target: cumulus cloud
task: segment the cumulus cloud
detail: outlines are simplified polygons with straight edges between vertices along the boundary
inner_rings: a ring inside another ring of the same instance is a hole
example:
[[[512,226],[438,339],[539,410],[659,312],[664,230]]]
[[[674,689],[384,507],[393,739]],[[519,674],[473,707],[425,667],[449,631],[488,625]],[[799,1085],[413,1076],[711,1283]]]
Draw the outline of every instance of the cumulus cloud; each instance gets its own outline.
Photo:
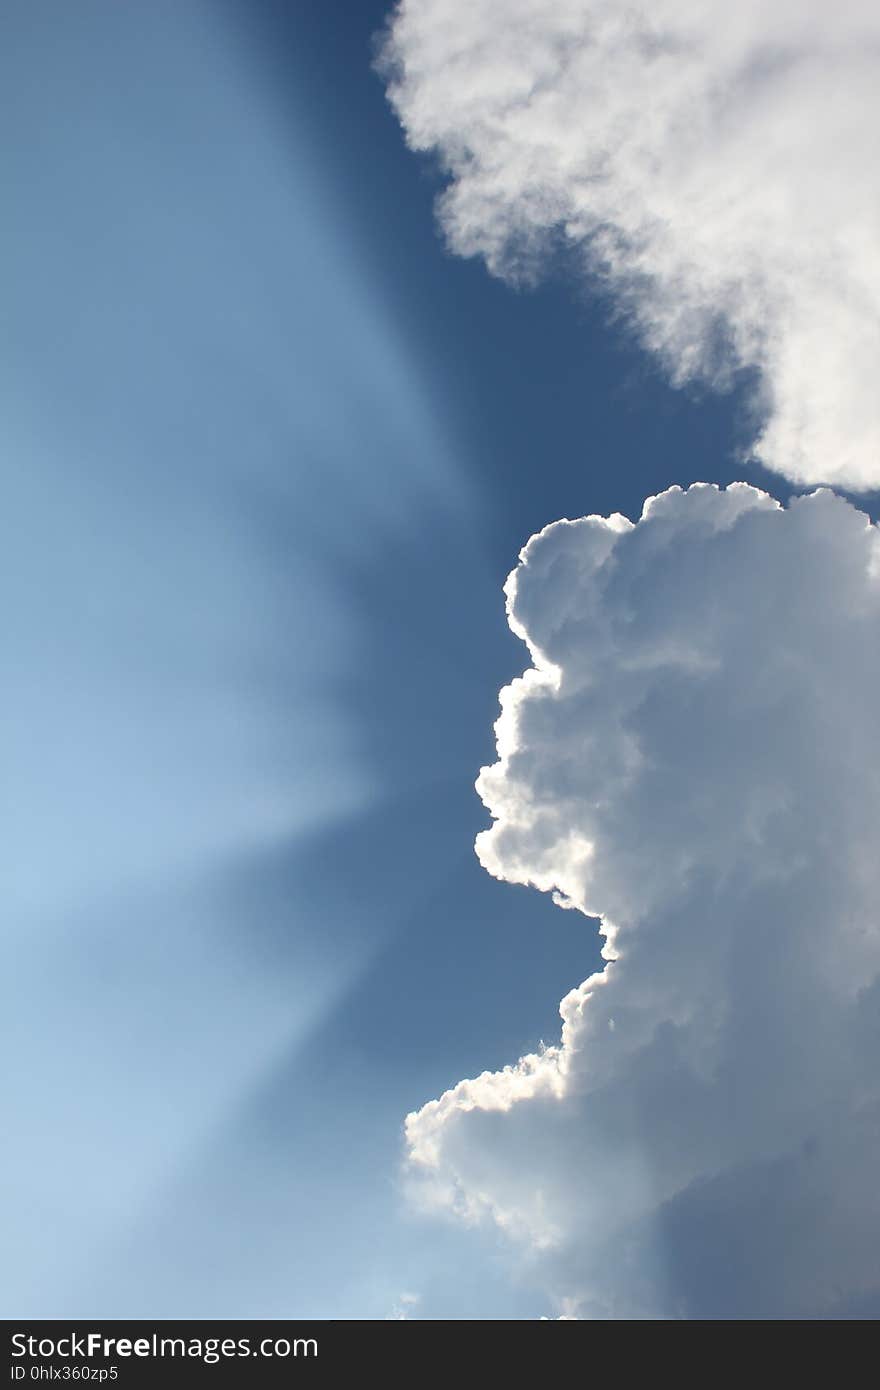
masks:
[[[480,861],[493,876],[555,893],[561,904],[600,919],[607,965],[563,999],[561,1042],[500,1071],[463,1082],[407,1118],[411,1171],[421,1199],[473,1221],[494,1221],[538,1264],[560,1311],[576,1316],[839,1316],[880,1309],[880,855],[880,534],[863,513],[825,489],[795,500],[786,509],[753,487],[700,485],[650,498],[637,525],[620,516],[558,521],[529,540],[506,587],[510,626],[528,644],[533,666],[502,692],[497,761],[476,784],[493,820],[476,842]]]
[[[566,245],[614,294],[621,311],[679,384],[698,376],[725,386],[739,368],[760,369],[764,422],[754,450],[765,464],[800,482],[836,482],[855,490],[880,488],[880,165],[874,147],[880,72],[880,8],[871,0],[737,0],[665,0],[623,5],[616,0],[403,0],[394,15],[383,54],[389,93],[413,149],[437,152],[450,179],[439,212],[450,246],[465,256],[482,255],[494,273],[516,277],[534,275],[548,249]]]

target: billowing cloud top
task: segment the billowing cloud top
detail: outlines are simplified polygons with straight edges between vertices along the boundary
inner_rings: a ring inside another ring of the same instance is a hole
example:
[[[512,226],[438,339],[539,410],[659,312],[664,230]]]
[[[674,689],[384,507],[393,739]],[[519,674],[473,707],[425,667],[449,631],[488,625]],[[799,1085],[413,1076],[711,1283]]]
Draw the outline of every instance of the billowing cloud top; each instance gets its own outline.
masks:
[[[874,149],[880,73],[880,7],[871,0],[652,0],[651,5],[602,0],[402,0],[384,48],[390,95],[413,148],[438,152],[451,180],[439,210],[451,246],[463,255],[483,255],[493,272],[516,275],[533,273],[547,249],[562,243],[577,250],[590,274],[602,277],[646,344],[661,356],[676,383],[700,375],[723,385],[736,367],[760,368],[766,417],[755,451],[765,464],[800,482],[836,482],[855,490],[880,488],[880,165]]]
[[[511,627],[529,644],[534,666],[502,693],[497,763],[482,772],[477,786],[494,820],[476,843],[481,862],[494,876],[557,893],[562,904],[601,918],[608,966],[562,1000],[562,1042],[503,1071],[463,1082],[407,1119],[410,1156],[422,1195],[471,1219],[493,1218],[539,1262],[561,1309],[584,1316],[833,1316],[880,1308],[880,1081],[880,778],[880,534],[861,512],[826,490],[796,500],[785,510],[764,493],[739,483],[723,491],[704,484],[650,498],[637,525],[620,516],[555,522],[530,540],[506,586]]]

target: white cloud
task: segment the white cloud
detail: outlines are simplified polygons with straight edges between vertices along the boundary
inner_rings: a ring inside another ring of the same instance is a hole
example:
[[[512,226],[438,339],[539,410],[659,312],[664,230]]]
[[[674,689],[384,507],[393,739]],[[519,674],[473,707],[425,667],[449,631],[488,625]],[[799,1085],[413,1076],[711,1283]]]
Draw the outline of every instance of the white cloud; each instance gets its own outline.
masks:
[[[723,491],[705,484],[649,499],[637,526],[620,517],[558,521],[530,540],[506,586],[511,627],[528,642],[536,666],[502,692],[497,761],[477,782],[494,822],[476,841],[480,861],[497,878],[535,885],[603,922],[609,965],[562,1000],[562,1042],[503,1071],[463,1082],[407,1119],[411,1172],[421,1198],[473,1221],[492,1219],[537,1263],[561,1310],[583,1316],[833,1316],[880,1304],[880,913],[880,536],[862,512],[825,490],[781,507],[765,494],[739,483]]]
[[[414,1311],[421,1301],[419,1293],[402,1292],[395,1302],[386,1320],[411,1320]]]
[[[402,0],[385,49],[390,95],[413,148],[438,152],[450,178],[439,211],[450,245],[462,255],[481,255],[498,274],[530,275],[553,244],[572,246],[592,275],[603,276],[645,343],[660,355],[676,383],[700,375],[723,385],[737,365],[760,368],[767,419],[756,448],[764,463],[801,482],[838,482],[857,490],[880,487],[880,165],[875,150],[880,67],[880,8],[871,0],[661,0],[632,5],[610,0]]]

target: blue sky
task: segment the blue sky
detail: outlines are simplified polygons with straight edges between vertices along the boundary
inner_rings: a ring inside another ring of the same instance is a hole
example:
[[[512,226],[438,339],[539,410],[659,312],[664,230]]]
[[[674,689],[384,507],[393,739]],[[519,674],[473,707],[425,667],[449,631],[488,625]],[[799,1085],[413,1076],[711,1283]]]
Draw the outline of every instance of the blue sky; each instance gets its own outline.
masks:
[[[750,438],[745,390],[677,389],[562,267],[520,292],[444,248],[433,214],[438,172],[407,149],[371,60],[385,5],[154,3],[136,8],[86,0],[14,9],[1,62],[10,115],[1,138],[5,185],[15,190],[4,219],[3,446],[5,876],[7,1115],[4,1307],[11,1316],[389,1316],[403,1292],[418,1293],[417,1317],[536,1316],[550,1309],[537,1277],[513,1268],[500,1237],[414,1214],[402,1194],[402,1117],[466,1076],[501,1066],[558,1034],[558,999],[598,965],[598,938],[584,917],[483,871],[471,848],[487,817],[472,784],[491,759],[498,692],[527,662],[505,623],[502,584],[526,538],[557,517],[620,511],[636,520],[645,496],[702,477],[768,484],[769,475],[741,458]]]

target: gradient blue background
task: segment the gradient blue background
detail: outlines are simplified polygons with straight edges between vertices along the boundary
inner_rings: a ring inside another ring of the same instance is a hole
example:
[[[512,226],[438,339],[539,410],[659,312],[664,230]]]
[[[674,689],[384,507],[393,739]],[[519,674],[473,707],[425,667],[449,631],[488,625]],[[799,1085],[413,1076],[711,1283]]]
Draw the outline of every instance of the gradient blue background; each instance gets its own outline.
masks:
[[[492,753],[498,688],[527,663],[504,623],[501,584],[528,534],[561,515],[640,510],[643,497],[676,481],[767,477],[741,463],[743,398],[677,394],[561,273],[535,292],[516,292],[444,252],[432,216],[437,175],[406,150],[370,61],[383,3],[43,0],[4,5],[2,295],[4,950],[3,1312],[7,1316],[389,1316],[404,1290],[420,1295],[414,1317],[535,1316],[547,1310],[526,1277],[513,1282],[501,1244],[415,1217],[401,1198],[402,1116],[464,1075],[499,1066],[558,1033],[557,1001],[597,960],[591,926],[536,894],[491,881],[470,848],[486,818],[471,784]]]

